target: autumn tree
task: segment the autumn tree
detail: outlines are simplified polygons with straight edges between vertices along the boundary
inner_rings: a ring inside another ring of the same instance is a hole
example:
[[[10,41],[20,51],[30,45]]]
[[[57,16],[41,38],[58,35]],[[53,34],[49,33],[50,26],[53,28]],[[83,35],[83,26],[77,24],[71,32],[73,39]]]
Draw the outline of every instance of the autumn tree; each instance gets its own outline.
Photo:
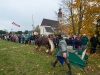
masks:
[[[64,11],[65,9],[69,11],[65,11],[63,12],[69,13],[66,17],[67,25],[66,29],[69,30],[70,33],[76,34],[77,32],[78,35],[84,33],[90,34],[91,33],[95,33],[96,27],[96,22],[95,24],[96,20],[97,22],[98,14],[100,14],[100,0],[72,0],[68,2],[68,0],[64,0],[62,1],[63,5],[62,4]],[[71,29],[68,29],[69,28]],[[70,31],[71,30],[73,31]]]
[[[40,33],[40,29],[38,24],[34,30],[36,32]]]

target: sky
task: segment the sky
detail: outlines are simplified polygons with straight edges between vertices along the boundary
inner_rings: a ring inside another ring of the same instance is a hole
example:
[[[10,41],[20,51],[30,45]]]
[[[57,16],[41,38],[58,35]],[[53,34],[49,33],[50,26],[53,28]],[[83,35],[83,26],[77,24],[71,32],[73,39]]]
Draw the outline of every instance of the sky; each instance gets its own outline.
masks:
[[[57,20],[57,15],[56,17],[55,12],[58,12],[58,10],[60,7],[61,0],[0,0],[0,30],[7,30],[8,32],[12,30],[10,29],[13,29],[13,31],[23,31],[27,30],[29,31],[33,29],[32,25],[34,21],[34,26],[36,27],[37,25],[41,25],[41,23],[44,17],[46,19]],[[19,25],[21,26],[19,27],[18,27],[12,24],[12,22],[14,22]],[[32,19],[32,14],[33,16],[33,22]]]

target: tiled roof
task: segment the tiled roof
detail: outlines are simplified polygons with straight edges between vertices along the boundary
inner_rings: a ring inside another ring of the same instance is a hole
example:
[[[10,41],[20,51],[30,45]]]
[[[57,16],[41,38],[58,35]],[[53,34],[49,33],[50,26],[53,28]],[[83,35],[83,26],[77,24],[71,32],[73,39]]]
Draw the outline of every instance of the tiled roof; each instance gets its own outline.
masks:
[[[54,28],[57,28],[59,25],[59,21],[51,20],[47,19],[43,19],[41,25],[42,26],[50,26]]]

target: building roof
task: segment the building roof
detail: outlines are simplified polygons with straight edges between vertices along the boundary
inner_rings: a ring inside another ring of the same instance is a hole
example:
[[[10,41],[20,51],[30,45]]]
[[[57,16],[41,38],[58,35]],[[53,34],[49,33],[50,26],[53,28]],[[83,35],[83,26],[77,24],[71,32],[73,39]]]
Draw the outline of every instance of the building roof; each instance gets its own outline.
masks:
[[[53,31],[51,27],[45,27],[46,31],[49,32],[53,33]]]
[[[50,26],[54,28],[58,28],[59,24],[59,21],[51,20],[47,19],[43,19],[41,25],[42,26]]]

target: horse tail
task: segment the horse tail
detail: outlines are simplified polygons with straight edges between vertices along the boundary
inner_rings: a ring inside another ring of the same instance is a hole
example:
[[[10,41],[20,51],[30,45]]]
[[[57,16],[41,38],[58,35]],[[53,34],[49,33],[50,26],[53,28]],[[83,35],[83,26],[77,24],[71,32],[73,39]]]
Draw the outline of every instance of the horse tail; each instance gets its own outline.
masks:
[[[52,40],[48,38],[49,43],[51,47],[50,51],[53,52],[54,50],[54,44]]]

